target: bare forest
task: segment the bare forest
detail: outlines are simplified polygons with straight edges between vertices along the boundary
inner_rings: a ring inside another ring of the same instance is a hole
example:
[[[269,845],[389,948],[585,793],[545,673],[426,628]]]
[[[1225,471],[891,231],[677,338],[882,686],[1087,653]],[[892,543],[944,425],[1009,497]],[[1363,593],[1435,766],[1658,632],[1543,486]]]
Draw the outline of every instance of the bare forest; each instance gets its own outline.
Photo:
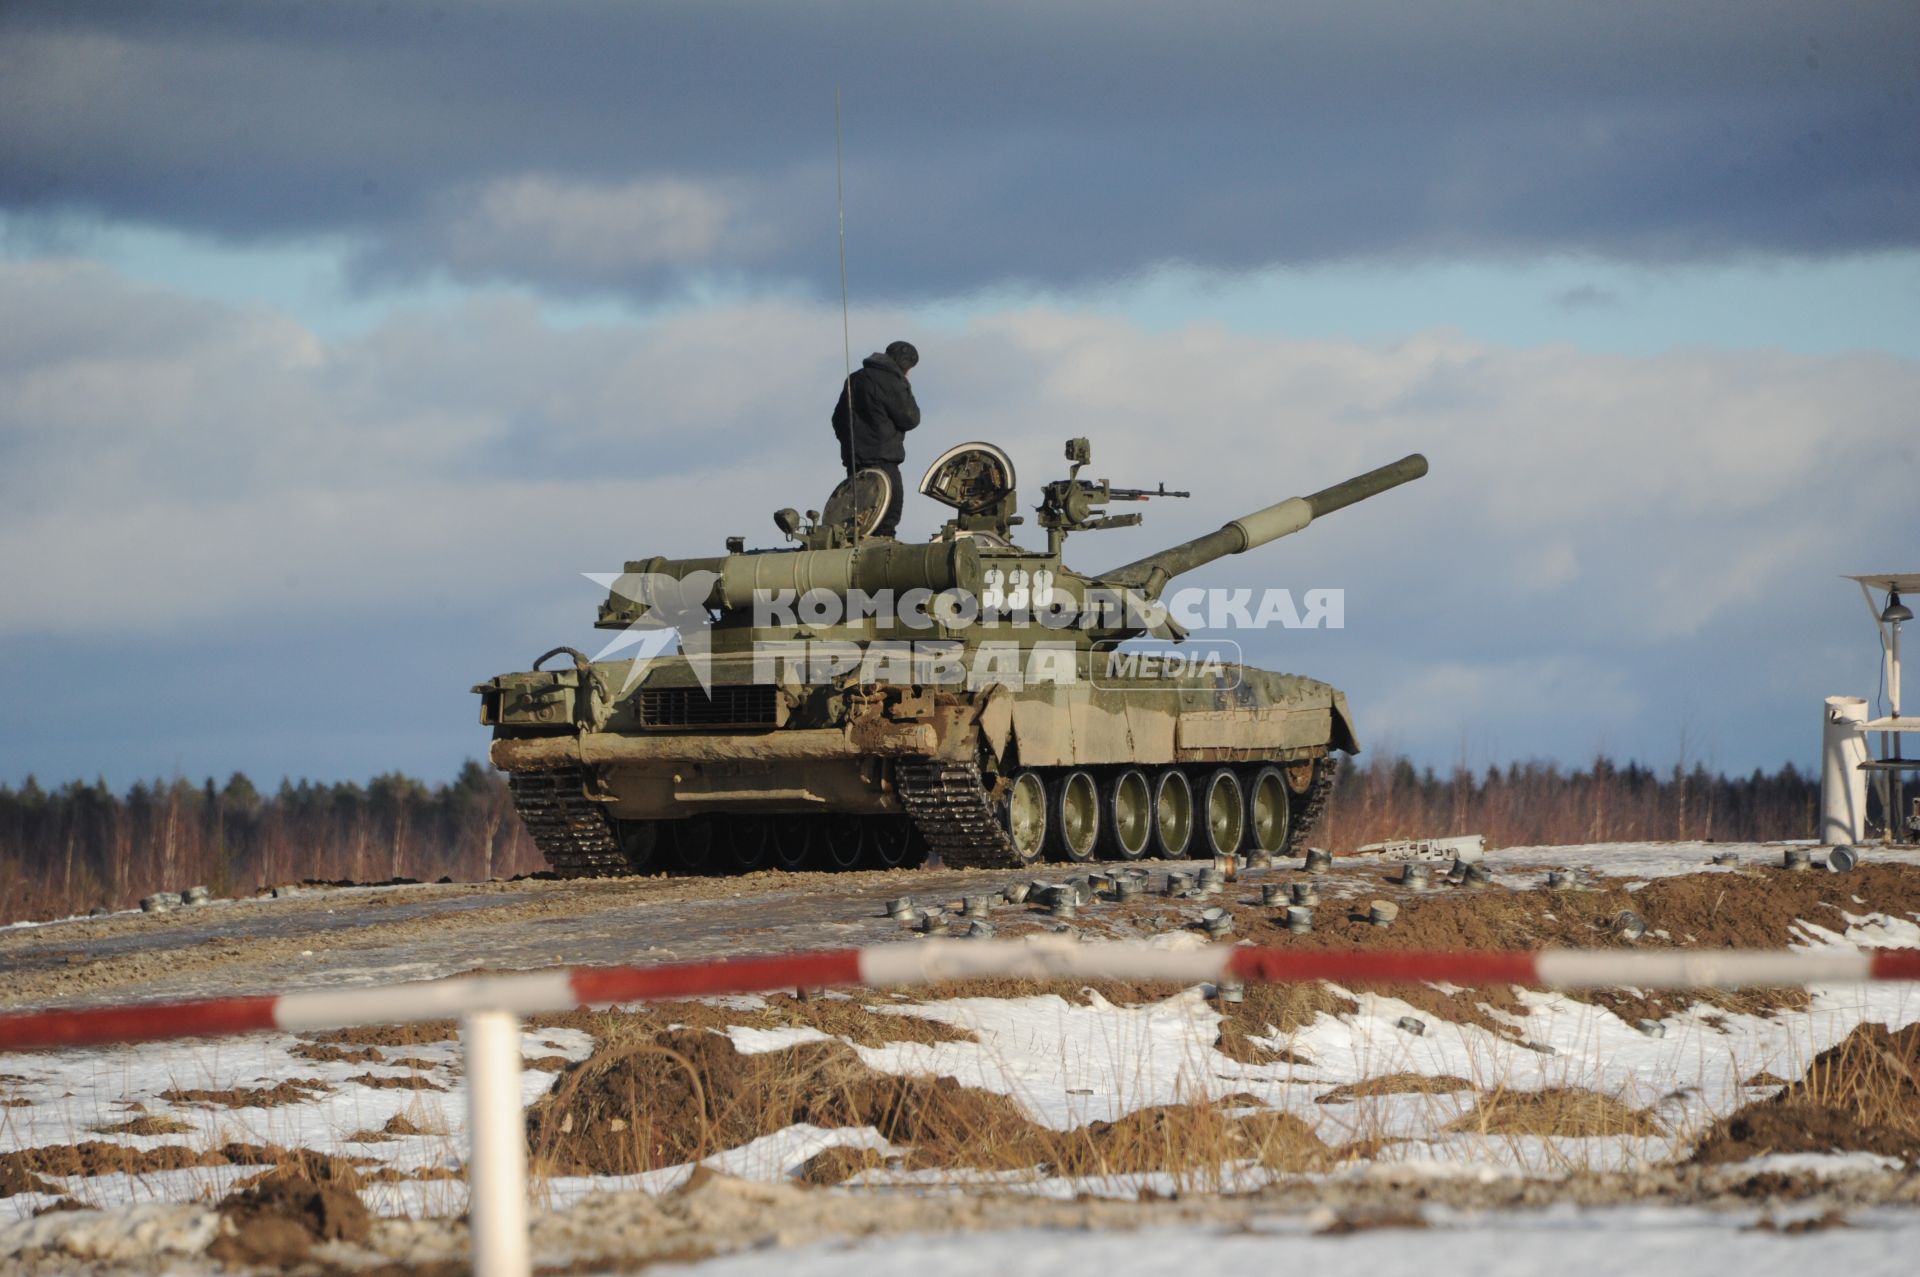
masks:
[[[451,783],[432,785],[395,773],[363,783],[286,782],[264,793],[248,777],[144,782],[116,794],[103,783],[68,782],[50,790],[31,777],[17,787],[0,786],[0,922],[65,916],[98,908],[126,908],[149,893],[203,883],[220,895],[244,895],[281,882],[481,881],[539,872],[544,864],[515,818],[503,777],[470,760]],[[1806,837],[1813,829],[1818,780],[1792,767],[1741,777],[1597,761],[1577,771],[1542,762],[1440,774],[1393,757],[1343,768],[1326,820],[1310,840],[1338,851],[1392,837],[1482,833],[1492,846],[1677,839],[1740,841]]]

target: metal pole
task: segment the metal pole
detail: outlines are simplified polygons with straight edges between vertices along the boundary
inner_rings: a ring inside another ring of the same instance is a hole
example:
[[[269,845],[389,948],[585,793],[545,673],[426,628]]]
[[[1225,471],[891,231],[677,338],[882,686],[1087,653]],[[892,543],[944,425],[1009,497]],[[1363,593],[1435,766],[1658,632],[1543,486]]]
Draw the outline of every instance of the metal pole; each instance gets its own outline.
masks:
[[[1864,697],[1834,696],[1825,700],[1819,825],[1817,835],[1821,844],[1853,846],[1866,841],[1866,776],[1860,765],[1867,760],[1867,737],[1860,727],[1868,719],[1868,706]]]
[[[468,1164],[470,1228],[474,1277],[530,1277],[527,1196],[527,1157],[521,1093],[521,1050],[518,1017],[502,1010],[470,1013],[461,1019],[468,1089],[470,1154]]]

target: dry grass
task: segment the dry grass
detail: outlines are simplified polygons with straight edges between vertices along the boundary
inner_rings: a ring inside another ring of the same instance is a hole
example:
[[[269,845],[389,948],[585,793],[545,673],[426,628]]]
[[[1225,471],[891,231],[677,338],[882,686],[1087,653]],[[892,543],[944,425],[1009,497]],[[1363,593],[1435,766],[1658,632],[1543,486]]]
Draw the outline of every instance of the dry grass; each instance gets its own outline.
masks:
[[[1662,1135],[1665,1129],[1649,1111],[1632,1107],[1613,1096],[1585,1088],[1562,1086],[1533,1091],[1499,1090],[1481,1094],[1473,1107],[1445,1127],[1449,1133],[1467,1133],[1485,1136],[1525,1136],[1547,1138],[1646,1137]]]
[[[1314,1102],[1322,1105],[1350,1103],[1358,1099],[1397,1094],[1443,1094],[1473,1089],[1473,1084],[1466,1079],[1448,1075],[1431,1075],[1403,1072],[1397,1072],[1340,1085],[1317,1097]]]
[[[843,1042],[814,1042],[779,1051],[741,1055],[724,1035],[682,1028],[651,1040],[608,1048],[564,1077],[554,1095],[535,1106],[530,1121],[535,1166],[546,1174],[627,1174],[690,1162],[803,1122],[827,1128],[870,1127],[889,1143],[907,1150],[901,1164],[908,1169],[1024,1171],[1077,1178],[1164,1171],[1198,1187],[1215,1186],[1228,1166],[1251,1163],[1282,1172],[1327,1166],[1334,1157],[1311,1125],[1287,1113],[1234,1114],[1224,1105],[1204,1101],[1146,1107],[1119,1118],[1062,1131],[1039,1125],[1007,1096],[962,1086],[950,1078],[887,1075],[868,1069]],[[803,1172],[813,1182],[836,1182],[880,1164],[868,1153],[845,1151],[815,1158]]]

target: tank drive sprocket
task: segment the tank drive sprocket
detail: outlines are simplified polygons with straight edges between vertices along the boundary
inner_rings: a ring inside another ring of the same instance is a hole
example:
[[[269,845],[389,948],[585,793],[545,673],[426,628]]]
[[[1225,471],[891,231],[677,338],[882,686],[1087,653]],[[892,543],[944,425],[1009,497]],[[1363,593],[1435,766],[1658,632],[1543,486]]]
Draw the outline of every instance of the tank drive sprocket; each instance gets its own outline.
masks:
[[[1303,797],[1299,811],[1295,816],[1291,841],[1297,845],[1315,827],[1330,800],[1339,766],[1341,760],[1331,752],[1316,760],[1313,780],[1308,791]]]
[[[1018,868],[1026,864],[1018,855],[993,803],[977,763],[930,760],[898,763],[894,773],[897,796],[943,865],[956,868]]]
[[[509,787],[516,810],[526,830],[553,870],[563,878],[618,876],[633,873],[633,867],[620,844],[617,831],[601,805],[587,798],[587,777],[582,768],[569,766],[545,771],[516,771],[509,776]]]

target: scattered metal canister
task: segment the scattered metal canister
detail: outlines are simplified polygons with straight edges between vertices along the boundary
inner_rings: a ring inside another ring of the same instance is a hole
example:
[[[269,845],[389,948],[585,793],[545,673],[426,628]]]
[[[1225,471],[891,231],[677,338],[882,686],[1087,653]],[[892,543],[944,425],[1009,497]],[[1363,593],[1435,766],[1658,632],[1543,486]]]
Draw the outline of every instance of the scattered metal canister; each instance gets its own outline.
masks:
[[[1116,899],[1122,903],[1134,899],[1139,893],[1141,886],[1141,880],[1130,876],[1125,876],[1114,879],[1114,891]]]
[[[1647,926],[1643,918],[1633,910],[1623,910],[1612,919],[1611,928],[1614,934],[1629,942],[1635,942],[1646,935]]]
[[[1849,873],[1858,864],[1859,856],[1855,850],[1845,847],[1834,847],[1829,853],[1826,864],[1830,873]]]
[[[1810,871],[1812,863],[1811,851],[1807,848],[1786,848],[1783,854],[1783,868],[1791,872],[1805,872]]]
[[[1274,906],[1284,903],[1287,898],[1287,884],[1273,883],[1262,884],[1261,891],[1261,904],[1268,906]]]
[[[193,906],[204,905],[212,898],[209,888],[197,885],[189,888],[182,895],[182,900],[185,905]]]
[[[1370,903],[1369,920],[1372,925],[1384,928],[1392,926],[1400,911],[1399,906],[1391,901],[1377,900]]]
[[[1489,885],[1493,882],[1493,872],[1485,864],[1476,862],[1466,865],[1464,877],[1465,884],[1470,887],[1475,887]]]
[[[152,913],[162,913],[170,911],[177,905],[179,898],[171,893],[156,893],[140,900],[139,907],[143,912]]]
[[[1328,850],[1320,848],[1308,848],[1302,868],[1309,873],[1319,873],[1328,871],[1331,867],[1331,854]]]
[[[989,914],[992,902],[992,897],[985,895],[966,896],[963,901],[963,916],[970,918],[983,918]]]
[[[1427,1027],[1424,1021],[1412,1016],[1402,1016],[1395,1021],[1395,1026],[1408,1034],[1415,1036],[1424,1036]]]
[[[920,932],[930,934],[938,930],[942,924],[942,915],[937,911],[925,911],[920,914],[916,927]]]
[[[915,915],[913,902],[911,897],[900,897],[890,901],[887,910],[889,918],[898,921],[908,921],[913,919]]]
[[[1644,1018],[1638,1021],[1637,1027],[1640,1032],[1652,1038],[1663,1038],[1665,1034],[1665,1028],[1663,1022],[1654,1019]]]
[[[1738,865],[1741,860],[1740,854],[1733,852],[1721,852],[1714,854],[1711,858],[1711,864],[1719,866],[1729,866]]]
[[[1222,875],[1224,881],[1236,881],[1241,867],[1241,860],[1237,853],[1226,853],[1214,857],[1214,866]]]
[[[1197,877],[1196,886],[1210,894],[1224,890],[1226,879],[1224,873],[1217,868],[1201,868]]]
[[[975,919],[971,924],[966,934],[966,938],[979,940],[994,938],[995,930],[991,923],[981,919]]]
[[[1193,874],[1180,871],[1170,871],[1167,876],[1167,882],[1166,891],[1169,896],[1177,896],[1192,888],[1194,881]]]
[[[1452,885],[1459,886],[1466,882],[1468,863],[1456,859],[1449,867],[1444,879]]]
[[[1311,933],[1313,912],[1310,908],[1295,905],[1286,909],[1286,929],[1293,934]]]
[[[1022,882],[1012,884],[1004,889],[1003,894],[1008,903],[1017,905],[1027,902],[1031,890],[1030,884]]]
[[[1424,863],[1408,863],[1403,868],[1400,881],[1406,887],[1416,890],[1427,890],[1431,885],[1431,865]]]
[[[1570,873],[1563,871],[1549,871],[1546,877],[1546,887],[1551,890],[1562,890],[1569,889],[1573,884],[1573,879]]]
[[[1223,1003],[1234,1004],[1244,1003],[1245,991],[1244,985],[1238,982],[1228,981],[1217,986],[1216,995],[1218,1001]]]
[[[1049,908],[1051,916],[1058,919],[1067,919],[1075,917],[1077,912],[1077,901],[1071,888],[1055,888],[1050,901]]]
[[[1290,885],[1291,904],[1310,907],[1320,903],[1320,890],[1317,884],[1312,882],[1296,882]]]
[[[1225,909],[1217,906],[1202,911],[1202,923],[1209,936],[1220,937],[1232,932],[1233,920],[1231,913]]]

